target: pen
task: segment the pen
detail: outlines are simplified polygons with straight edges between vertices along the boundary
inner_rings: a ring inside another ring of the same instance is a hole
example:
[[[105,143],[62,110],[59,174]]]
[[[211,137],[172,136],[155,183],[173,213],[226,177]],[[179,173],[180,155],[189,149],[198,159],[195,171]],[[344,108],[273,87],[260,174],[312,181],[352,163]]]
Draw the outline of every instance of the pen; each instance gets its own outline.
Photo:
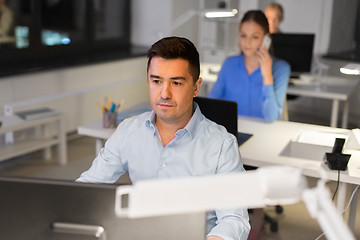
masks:
[[[122,100],[121,100],[119,108],[121,108],[123,105],[125,101],[124,99]]]
[[[125,102],[124,98],[116,107],[115,111],[117,112],[121,107],[124,103]]]
[[[107,105],[107,109],[110,110],[111,105],[112,101],[112,97],[110,95],[108,101]]]
[[[113,102],[109,111],[111,113],[113,113],[115,109],[115,105],[116,106]]]
[[[100,107],[103,112],[107,112],[107,111],[99,102],[97,103],[99,107]]]

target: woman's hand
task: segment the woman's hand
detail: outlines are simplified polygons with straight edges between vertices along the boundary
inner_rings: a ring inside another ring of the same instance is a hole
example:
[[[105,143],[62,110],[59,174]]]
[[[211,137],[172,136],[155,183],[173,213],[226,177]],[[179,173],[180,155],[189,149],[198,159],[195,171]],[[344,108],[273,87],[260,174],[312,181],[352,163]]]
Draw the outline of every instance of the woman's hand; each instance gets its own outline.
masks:
[[[260,64],[260,68],[263,79],[263,84],[266,85],[271,84],[273,83],[272,68],[272,59],[270,55],[268,50],[263,45],[256,53],[257,57]]]

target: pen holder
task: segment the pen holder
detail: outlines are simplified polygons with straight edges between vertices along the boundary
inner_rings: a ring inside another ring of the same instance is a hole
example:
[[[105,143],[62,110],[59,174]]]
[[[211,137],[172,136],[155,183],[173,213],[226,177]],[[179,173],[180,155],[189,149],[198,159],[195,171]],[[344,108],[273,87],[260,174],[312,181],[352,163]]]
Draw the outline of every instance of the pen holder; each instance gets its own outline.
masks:
[[[117,113],[115,112],[104,112],[103,115],[103,128],[115,128],[117,124]]]

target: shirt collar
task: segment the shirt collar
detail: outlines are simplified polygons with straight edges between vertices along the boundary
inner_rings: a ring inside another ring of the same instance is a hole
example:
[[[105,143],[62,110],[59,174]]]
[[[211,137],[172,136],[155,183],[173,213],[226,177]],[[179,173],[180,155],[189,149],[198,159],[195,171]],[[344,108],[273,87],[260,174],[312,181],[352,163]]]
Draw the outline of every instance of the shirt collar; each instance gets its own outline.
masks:
[[[203,117],[201,113],[200,109],[197,103],[193,102],[193,108],[195,109],[194,113],[191,118],[187,124],[184,128],[185,130],[189,132],[190,136],[193,137]]]
[[[149,113],[151,114],[148,114],[146,119],[145,122],[146,127],[153,127],[155,130],[155,121],[156,115],[154,111],[153,110]]]
[[[182,135],[186,132],[189,132],[190,136],[193,137],[195,133],[198,126],[203,118],[203,116],[197,103],[193,102],[193,107],[195,110],[192,116],[189,121],[183,129],[179,129],[176,134],[177,135]],[[156,115],[153,109],[146,119],[145,124],[148,127],[152,127],[154,130],[154,132],[156,128],[155,125]]]

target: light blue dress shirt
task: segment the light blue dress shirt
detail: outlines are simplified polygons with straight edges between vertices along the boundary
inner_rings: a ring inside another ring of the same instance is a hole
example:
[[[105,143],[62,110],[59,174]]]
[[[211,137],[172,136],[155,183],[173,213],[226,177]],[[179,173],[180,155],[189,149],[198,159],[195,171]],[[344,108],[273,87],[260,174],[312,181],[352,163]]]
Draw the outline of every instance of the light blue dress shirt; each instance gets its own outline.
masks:
[[[223,64],[217,80],[212,89],[209,95],[210,98],[222,99],[237,102],[238,106],[238,114],[241,115],[255,117],[263,119],[268,122],[271,122],[279,119],[282,113],[283,105],[290,75],[290,65],[285,61],[273,58],[272,71],[274,82],[273,84],[263,85],[263,76],[262,78],[260,67],[248,76],[244,61],[244,54],[227,58]]]
[[[227,132],[225,128],[211,121],[204,117],[196,103],[194,103],[195,111],[192,117],[184,129],[177,130],[175,138],[164,147],[155,124],[156,117],[154,112],[149,112],[124,120],[113,134],[107,141],[94,161],[90,169],[83,173],[77,181],[82,182],[105,183],[113,183],[127,171],[132,182],[148,179],[158,179],[193,176],[204,176],[244,171],[240,156],[236,138]],[[207,214],[207,227],[209,235],[215,235],[226,239],[247,239],[250,229],[247,210],[242,208],[212,211]],[[213,195],[217,194],[216,188]]]

